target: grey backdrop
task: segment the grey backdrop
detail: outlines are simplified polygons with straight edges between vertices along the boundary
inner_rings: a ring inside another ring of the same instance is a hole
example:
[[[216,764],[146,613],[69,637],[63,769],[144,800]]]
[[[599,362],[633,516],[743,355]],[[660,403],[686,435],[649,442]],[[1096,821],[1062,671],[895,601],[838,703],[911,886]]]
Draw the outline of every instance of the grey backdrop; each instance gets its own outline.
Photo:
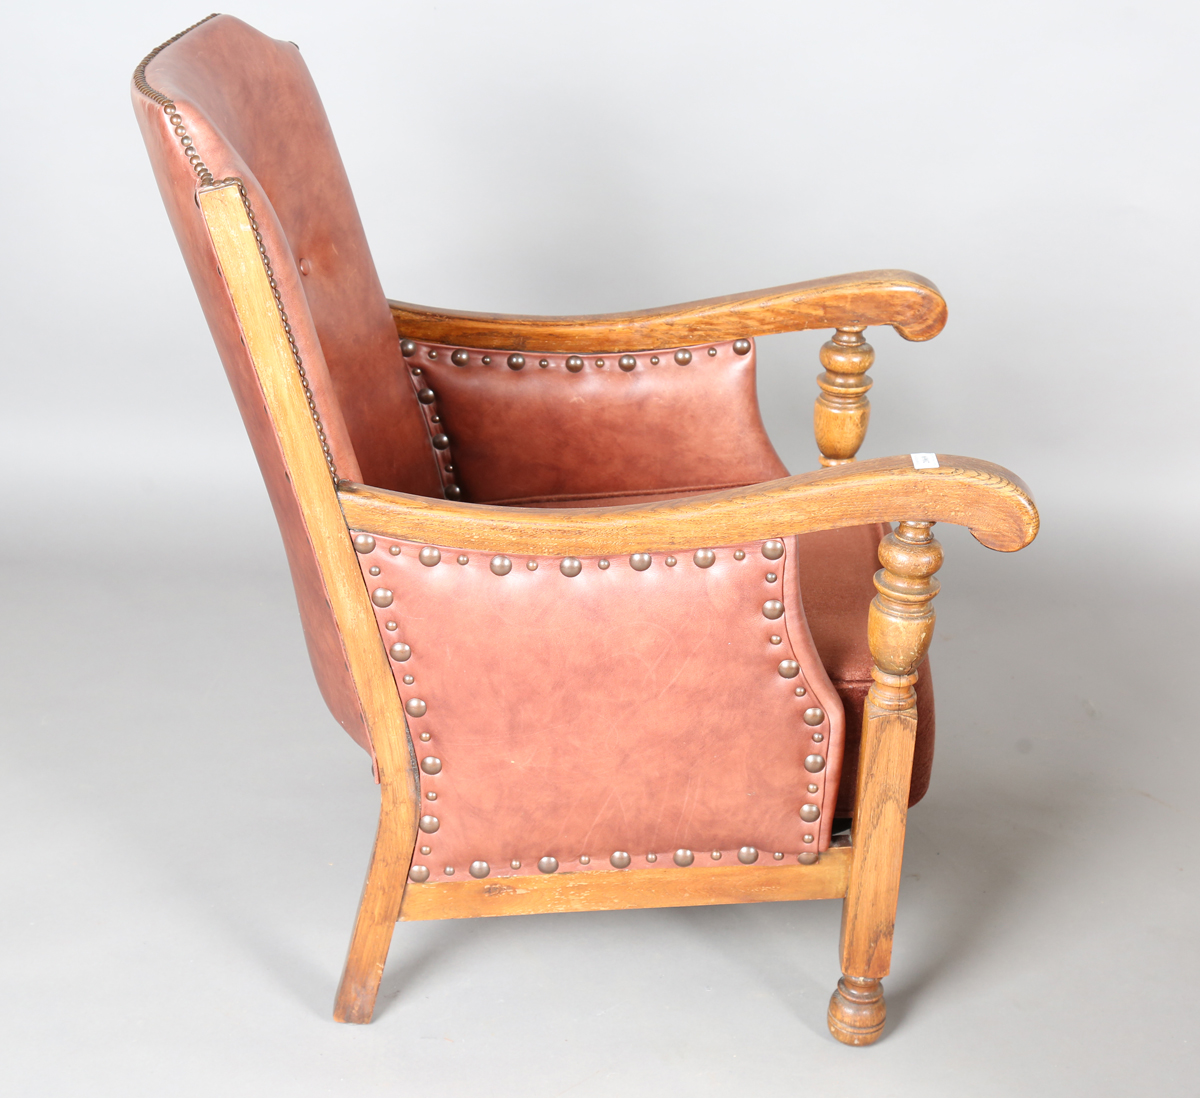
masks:
[[[936,643],[940,738],[932,792],[912,815],[886,1039],[870,1050],[845,1050],[824,1033],[824,1004],[836,978],[836,903],[586,915],[399,927],[373,1027],[335,1027],[328,1016],[373,831],[376,796],[365,758],[324,712],[308,671],[280,546],[252,457],[160,204],[128,101],[129,73],[148,49],[207,12],[158,3],[48,4],[5,14],[0,44],[3,122],[3,398],[0,875],[0,1083],[19,1094],[521,1094],[1192,1094],[1197,1067],[1195,721],[1183,693],[1194,673],[1196,481],[1196,7],[1097,3],[357,3],[296,5],[248,0],[234,14],[300,46],[324,96],[388,293],[414,301],[496,311],[565,312],[637,308],[872,267],[905,266],[935,280],[951,303],[948,329],[926,345],[875,329],[874,418],[863,456],[930,450],[987,457],[1023,475],[1043,508],[1043,535],[1017,558],[991,554],[950,528]],[[794,472],[815,466],[810,423],[820,332],[760,340],[760,391],[769,433]]]

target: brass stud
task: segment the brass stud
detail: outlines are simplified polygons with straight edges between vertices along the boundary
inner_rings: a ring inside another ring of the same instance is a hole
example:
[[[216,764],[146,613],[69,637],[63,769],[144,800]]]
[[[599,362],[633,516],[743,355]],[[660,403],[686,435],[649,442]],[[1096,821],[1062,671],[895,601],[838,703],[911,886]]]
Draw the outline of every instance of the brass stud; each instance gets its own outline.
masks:
[[[795,678],[799,674],[800,668],[798,662],[794,660],[784,660],[779,663],[778,668],[779,675],[787,679]]]
[[[502,576],[506,575],[511,571],[512,563],[508,557],[501,555],[497,555],[492,558],[489,566],[492,573],[498,576]]]
[[[447,450],[450,444],[450,440],[446,434],[438,434],[432,437],[432,444],[436,450]]]
[[[460,486],[451,483],[444,488],[444,494],[447,499],[454,500],[461,498],[462,492]]]
[[[776,539],[772,539],[765,542],[762,547],[762,553],[764,557],[770,560],[776,560],[783,556],[785,548],[783,541]]]
[[[801,697],[805,696],[807,692],[805,687],[801,686],[797,686],[795,689],[796,696]]]
[[[420,735],[419,739],[427,743],[431,738],[431,733],[427,731],[423,731]]]
[[[484,355],[481,360],[484,365],[491,365],[491,357],[487,355]]]
[[[745,551],[741,549],[736,549],[733,555],[736,560],[740,561],[745,559]]]
[[[464,554],[460,554],[457,558],[457,564],[466,566],[469,562],[469,557]]]
[[[436,801],[438,798],[438,794],[434,791],[428,791],[426,794],[426,799],[430,801]]]
[[[579,861],[581,865],[586,865],[590,864],[590,857],[587,855],[580,855]]]
[[[509,368],[515,371],[520,370],[525,366],[525,360],[522,355],[514,353],[509,355],[507,359],[507,364]]]
[[[711,852],[711,856],[712,860],[720,860],[722,856],[722,852],[715,850]]]
[[[549,361],[546,358],[540,359],[538,364],[540,368],[547,368],[549,365]]]
[[[402,354],[405,358],[410,357],[416,352],[416,345],[413,340],[401,340],[400,347]]]
[[[804,763],[805,769],[811,773],[818,773],[824,769],[826,762],[824,756],[817,754],[811,754],[805,758]]]
[[[428,358],[431,360],[436,360],[438,356],[438,352],[434,348],[427,351]]]
[[[375,549],[376,545],[374,537],[368,534],[362,533],[355,535],[353,540],[355,549],[358,553],[365,555],[371,553]]]
[[[369,569],[369,575],[376,576],[380,575],[381,571],[380,567],[376,565],[372,565]]]
[[[446,875],[451,876],[454,874],[455,870],[453,866],[447,866],[443,869]]]
[[[651,364],[655,365],[659,364],[659,356],[652,356],[650,360]]]
[[[685,349],[679,349],[674,354],[674,359],[677,364],[686,365],[692,361],[692,355],[690,351]]]
[[[441,557],[440,551],[436,547],[426,546],[421,549],[419,553],[419,559],[422,565],[429,567],[433,567],[440,563]]]
[[[629,355],[625,355],[620,357],[618,364],[621,370],[626,372],[634,370],[636,366],[636,360],[634,356]]]
[[[710,347],[707,352],[710,357],[715,357],[718,353],[716,347]]]
[[[521,861],[513,859],[510,863],[510,867],[514,870],[519,870],[521,867]]]
[[[401,555],[402,550],[400,546],[394,545],[389,547],[389,553],[394,556],[398,556]]]
[[[526,566],[528,571],[536,571],[538,567],[538,562],[532,559],[527,561]]]
[[[635,553],[630,556],[629,561],[631,567],[635,570],[640,571],[644,571],[650,567],[652,563],[652,556],[647,553]]]
[[[395,621],[389,621],[385,624],[385,628],[390,631],[394,631],[399,627]]]
[[[820,732],[814,732],[811,737],[812,741],[818,743],[824,741],[824,734]]]
[[[665,558],[664,564],[669,567],[675,567],[677,563],[677,559],[674,555],[670,555]]]
[[[429,834],[436,833],[440,827],[440,821],[436,816],[428,815],[420,817],[419,826],[422,831]]]
[[[781,617],[784,613],[784,604],[778,600],[769,600],[763,604],[762,612],[765,617],[771,620],[775,620]]]
[[[610,863],[614,868],[621,869],[627,868],[631,862],[631,857],[628,852],[620,851],[616,851],[610,857]]]
[[[610,566],[610,561],[602,557],[598,562],[598,567],[602,570],[607,570]]]
[[[421,854],[426,856],[431,853],[431,847],[424,845],[420,849]]]
[[[440,414],[434,414],[430,416],[430,422],[437,424],[442,422],[442,418]]]
[[[482,860],[478,860],[471,863],[468,871],[473,878],[480,879],[486,878],[490,872],[490,866],[488,862]]]
[[[769,639],[772,645],[778,645],[782,643],[782,637],[778,635],[771,635]]]
[[[549,856],[544,856],[539,860],[538,865],[539,871],[545,874],[551,874],[557,871],[559,864],[556,858]]]
[[[577,558],[572,557],[562,558],[559,568],[562,574],[567,577],[575,577],[579,575],[582,570],[582,562]]]
[[[810,844],[814,841],[814,836],[810,834],[803,835],[803,843]]]
[[[816,794],[819,790],[819,786],[814,783],[809,783],[807,787],[807,791],[811,794]]]
[[[423,388],[417,394],[419,402],[425,405],[433,404],[436,400],[436,394],[431,388]]]
[[[817,864],[818,858],[818,854],[815,852],[805,852],[797,855],[797,860],[800,864],[809,865]]]
[[[774,572],[767,572],[766,575],[766,582],[771,583],[775,583],[777,580],[777,574]]]
[[[372,592],[371,597],[373,603],[380,608],[385,608],[391,605],[394,597],[393,593],[390,589],[382,588],[377,588]]]
[[[411,367],[411,372],[413,376],[422,376],[423,372],[422,368],[417,366]]]
[[[412,656],[412,649],[407,643],[401,642],[397,642],[391,646],[389,652],[392,659],[397,662],[405,662]]]
[[[749,846],[742,846],[738,852],[738,858],[741,863],[746,864],[752,864],[757,861],[759,854],[756,848]]]
[[[673,860],[677,866],[684,867],[692,865],[694,861],[694,856],[691,850],[681,848],[675,851],[673,856]]]
[[[429,876],[429,868],[423,865],[414,865],[410,867],[409,876],[409,880],[415,883],[422,883],[428,880]]]
[[[819,707],[813,707],[806,710],[803,716],[805,723],[811,726],[816,726],[821,724],[825,719],[825,712]]]
[[[738,339],[733,342],[732,348],[736,354],[744,356],[749,353],[752,345],[749,339]]]
[[[807,823],[812,823],[817,821],[820,817],[820,809],[818,805],[811,803],[805,803],[801,808],[799,812],[800,818]]]
[[[427,704],[422,699],[416,698],[410,698],[405,704],[405,710],[411,717],[418,718],[424,716],[427,711]]]
[[[406,685],[412,685],[415,681],[415,677],[411,674],[407,674],[403,676],[403,680]]]
[[[655,863],[657,860],[657,855],[654,853],[648,853],[646,856],[646,861],[649,863]]]
[[[428,756],[421,760],[420,766],[422,771],[428,775],[436,775],[440,773],[442,769],[442,762],[439,758],[432,756]]]
[[[568,371],[573,372],[579,372],[583,369],[584,363],[583,358],[573,355],[567,358],[565,364]]]
[[[605,365],[605,361],[602,359],[597,359],[595,363],[596,367],[602,369]]]
[[[775,860],[779,861],[783,859],[784,855],[782,852],[776,852],[772,854],[774,859]]]
[[[469,362],[469,353],[463,349],[459,349],[452,352],[451,359],[454,365],[461,367],[466,366]]]
[[[693,559],[695,566],[702,568],[707,568],[712,566],[715,562],[716,556],[714,551],[710,549],[700,549],[695,552]]]

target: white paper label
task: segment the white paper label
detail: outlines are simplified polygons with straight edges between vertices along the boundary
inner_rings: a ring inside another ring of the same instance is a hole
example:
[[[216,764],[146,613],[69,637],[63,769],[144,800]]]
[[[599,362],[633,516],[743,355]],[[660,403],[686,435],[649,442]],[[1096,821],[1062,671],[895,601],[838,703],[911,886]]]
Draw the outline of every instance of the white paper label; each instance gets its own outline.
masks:
[[[935,453],[912,453],[911,457],[914,469],[935,469],[940,467]]]

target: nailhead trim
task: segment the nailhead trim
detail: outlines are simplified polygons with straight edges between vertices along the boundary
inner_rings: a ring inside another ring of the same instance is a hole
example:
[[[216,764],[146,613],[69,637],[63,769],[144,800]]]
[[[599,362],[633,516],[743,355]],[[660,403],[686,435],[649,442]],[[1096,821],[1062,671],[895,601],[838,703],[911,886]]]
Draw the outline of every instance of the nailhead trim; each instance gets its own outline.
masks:
[[[540,562],[555,566],[547,570],[561,582],[562,578],[570,579],[574,577],[569,573],[561,573],[561,564],[565,561],[573,562],[578,561],[586,568],[589,562],[589,558],[557,557],[539,557],[530,556],[516,559],[504,558],[509,567],[498,574],[491,566],[493,558],[484,553],[479,553],[472,557],[459,553],[454,549],[425,546],[416,552],[419,557],[422,553],[432,561],[435,552],[438,558],[431,567],[452,564],[456,559],[461,565],[463,557],[467,557],[467,564],[475,563],[477,567],[488,567],[498,582],[504,582],[508,576],[520,571],[520,560],[524,560],[525,566],[524,570],[530,572],[538,569]],[[444,774],[446,767],[440,758],[433,756],[426,758],[431,760],[430,765],[436,762],[437,772],[433,774],[428,774],[423,761],[419,775],[421,786],[421,800],[437,801],[437,790],[428,788],[435,778],[440,778]],[[554,872],[562,871],[571,865],[571,860],[542,852],[527,858],[515,858],[510,860],[510,868],[514,872],[520,869],[523,863],[537,868],[539,861],[544,858],[555,858],[557,867]],[[795,856],[801,864],[814,864],[820,853],[814,849],[820,834],[814,829],[814,833],[803,835],[804,845],[807,849],[803,849]],[[656,864],[660,856],[666,856],[675,868],[683,870],[695,864],[694,860],[681,867],[674,859],[675,851],[652,852],[633,856],[644,858],[647,865]],[[771,678],[777,683],[780,679],[778,658],[781,653],[780,649],[769,643],[765,650],[768,655],[767,665]],[[798,702],[807,695],[807,687],[803,686],[804,679],[798,675],[784,680],[790,693]],[[787,558],[787,541],[783,539],[767,539],[783,546],[783,551],[777,557],[771,558],[772,567],[776,570],[776,583],[783,573]],[[824,782],[825,768],[824,760],[819,772],[809,772],[806,776],[813,780],[807,784],[808,792],[807,797],[821,798],[823,794],[813,790],[814,785]],[[400,698],[407,712],[409,704],[415,702],[422,718],[428,711],[425,701],[405,690]],[[362,567],[369,574],[371,566],[365,558],[372,557],[380,547],[375,541],[369,550],[358,553]],[[434,836],[446,819],[444,811],[440,811],[435,830],[422,833],[427,841],[436,843]],[[411,663],[408,657],[405,661],[405,670],[419,671],[419,654],[410,651]],[[608,871],[623,872],[627,866],[615,868],[602,864],[614,855],[603,853],[601,863],[595,871]],[[418,884],[428,879],[428,871],[426,866],[414,866],[418,870],[425,870],[424,876],[418,871],[416,878],[409,877],[413,884]],[[590,866],[593,855],[584,853],[573,860],[581,867]],[[656,554],[648,553],[640,555],[651,560],[651,565],[659,560],[666,564],[667,554]],[[743,861],[740,852],[751,848],[743,846],[728,852],[742,864],[754,864],[756,863]],[[775,619],[767,628],[782,626],[781,632],[786,635],[786,612],[780,619]],[[399,555],[394,553],[395,546],[389,546],[386,555],[380,554],[382,560],[389,561]],[[721,861],[725,852],[715,850],[710,852],[709,858],[710,862]],[[408,687],[415,686],[415,674],[410,673],[403,676],[403,683]],[[703,553],[713,552],[714,563],[722,558],[723,550],[702,550]],[[395,624],[390,619],[384,622],[385,615],[377,618],[384,629]],[[752,613],[761,617],[761,609],[758,604],[756,593]],[[420,738],[422,742],[428,742],[432,735],[427,731],[422,731]],[[466,867],[476,866],[481,868],[483,863],[477,859]],[[361,544],[366,545],[365,539],[372,535],[357,535],[352,530],[352,536],[365,538]],[[795,653],[789,644],[784,651],[794,657]],[[449,876],[454,868],[446,865],[444,872]],[[593,558],[601,569],[606,561]],[[773,858],[778,862],[784,855],[778,852]],[[502,864],[498,867],[500,876],[505,875]],[[808,703],[802,703],[801,718],[804,708],[809,708]],[[734,553],[729,553],[729,557],[736,559],[745,559],[736,557]],[[804,766],[804,760],[802,756],[798,761]],[[387,633],[381,633],[387,643]],[[488,875],[495,871],[489,866]],[[411,717],[416,718],[417,714],[413,713]],[[649,571],[649,567],[640,571]],[[477,874],[470,874],[481,879]],[[764,582],[772,583],[764,578]],[[427,817],[431,822],[433,817]],[[630,569],[635,572],[639,569]]]

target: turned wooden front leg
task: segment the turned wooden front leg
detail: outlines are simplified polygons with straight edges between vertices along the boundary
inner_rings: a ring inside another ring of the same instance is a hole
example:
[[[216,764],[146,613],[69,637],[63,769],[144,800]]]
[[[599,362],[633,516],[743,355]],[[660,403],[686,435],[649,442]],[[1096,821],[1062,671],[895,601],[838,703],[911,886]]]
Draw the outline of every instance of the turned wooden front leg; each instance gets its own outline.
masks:
[[[819,358],[826,371],[816,378],[821,392],[816,401],[814,411],[814,432],[820,455],[820,464],[826,467],[852,462],[864,439],[869,422],[870,406],[866,395],[873,382],[866,375],[874,360],[874,350],[863,338],[861,327],[838,328],[832,340],[822,345]]]
[[[843,976],[829,1005],[828,1024],[833,1035],[846,1044],[863,1045],[876,1041],[882,1032],[886,1011],[880,979],[889,973],[894,923],[902,863],[908,799],[917,719],[915,691],[916,673],[932,638],[935,619],[932,601],[939,587],[933,576],[942,563],[942,549],[931,533],[932,522],[903,522],[880,542],[879,555],[882,568],[875,576],[876,595],[869,610],[868,639],[874,661],[873,682],[865,706],[858,769],[857,800],[852,834],[854,854],[842,918],[841,961]]]

